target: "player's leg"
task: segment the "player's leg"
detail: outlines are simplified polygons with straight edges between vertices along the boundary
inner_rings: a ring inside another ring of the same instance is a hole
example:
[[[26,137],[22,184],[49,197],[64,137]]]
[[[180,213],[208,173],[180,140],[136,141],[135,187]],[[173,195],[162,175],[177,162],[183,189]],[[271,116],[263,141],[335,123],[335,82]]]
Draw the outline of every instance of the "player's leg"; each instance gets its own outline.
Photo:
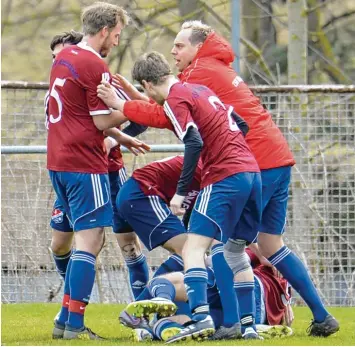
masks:
[[[246,339],[258,339],[255,326],[255,305],[254,278],[252,269],[247,255],[245,251],[246,244],[251,242],[257,237],[257,232],[261,217],[261,181],[260,174],[256,173],[240,173],[235,176],[234,188],[239,191],[239,195],[232,206],[232,210],[235,216],[237,221],[231,238],[229,238],[224,247],[224,254],[227,262],[231,268],[234,275],[234,287],[237,295],[241,326],[242,336]]]
[[[216,190],[214,184],[206,187],[200,192],[191,215],[188,237],[183,250],[183,255],[185,270],[185,274],[184,281],[186,286],[192,317],[197,323],[186,328],[168,342],[180,341],[189,338],[196,338],[201,330],[202,334],[201,338],[206,338],[214,333],[214,326],[213,321],[209,313],[209,306],[207,296],[207,282],[208,276],[204,259],[206,250],[210,247],[213,239],[221,239],[223,233],[226,216],[228,196],[231,192]],[[220,270],[215,269],[215,275]]]
[[[283,276],[305,301],[312,311],[314,318],[309,333],[315,336],[328,336],[339,330],[339,325],[335,318],[331,316],[325,308],[306,267],[303,263],[283,242],[282,235],[285,229],[288,194],[288,189],[291,176],[291,167],[280,168],[262,171],[263,197],[263,203],[264,207],[260,232],[258,236],[258,244],[261,252],[280,272]]]
[[[68,316],[65,327],[63,338],[68,339],[79,338],[83,335],[91,339],[100,338],[84,325],[84,318],[85,308],[89,301],[95,278],[95,270],[96,258],[102,248],[104,240],[104,227],[111,226],[113,217],[108,178],[106,174],[90,174],[61,172],[51,177],[52,181],[56,180],[60,182],[61,189],[55,189],[58,196],[65,194],[64,200],[68,207],[68,211],[66,211],[70,217],[75,235],[76,250],[71,259],[70,273],[67,273],[65,286],[69,284],[70,294],[68,311]]]
[[[149,269],[146,258],[142,252],[140,243],[138,238],[128,223],[121,216],[117,207],[117,198],[122,188],[127,180],[126,170],[122,168],[118,171],[109,173],[110,188],[112,205],[113,207],[113,232],[115,233],[118,244],[128,269],[130,286],[133,298],[136,299],[144,289],[149,279]]]
[[[184,271],[184,265],[182,257],[182,253],[183,247],[186,241],[187,235],[184,233],[178,234],[172,237],[161,246],[171,253],[168,259],[163,262],[155,272],[153,276],[154,277],[160,276],[166,273]],[[172,222],[177,225],[180,230],[180,222],[177,220]],[[177,217],[173,215],[168,216],[172,219],[177,219]],[[163,222],[165,228],[165,226],[168,221]]]
[[[229,328],[234,326],[240,322],[239,312],[238,307],[236,294],[234,289],[234,285],[233,274],[231,270],[224,257],[223,248],[223,243],[218,241],[214,240],[211,248],[212,264],[214,269],[218,269],[219,274],[217,274],[216,279],[217,285],[219,289],[221,294],[220,296],[223,309],[223,313],[224,317],[222,326],[220,330],[227,330],[225,328]],[[221,336],[221,332],[217,335],[217,336]]]
[[[52,212],[51,220],[50,225],[52,229],[52,237],[50,249],[55,263],[56,264],[56,268],[61,277],[65,280],[66,273],[68,264],[72,253],[72,248],[73,232],[66,214],[64,211],[63,207],[56,198]]]

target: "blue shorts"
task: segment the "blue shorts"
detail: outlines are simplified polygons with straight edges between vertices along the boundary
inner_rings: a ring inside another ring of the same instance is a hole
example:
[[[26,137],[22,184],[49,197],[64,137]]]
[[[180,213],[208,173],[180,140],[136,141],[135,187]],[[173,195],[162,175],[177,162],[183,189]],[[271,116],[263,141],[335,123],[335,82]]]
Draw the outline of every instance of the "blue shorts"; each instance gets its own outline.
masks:
[[[234,239],[241,239],[250,243],[256,238],[260,223],[261,217],[262,202],[261,191],[261,178],[259,173],[242,172],[228,177],[218,182],[204,188],[199,194],[192,212],[188,231],[224,242],[225,243],[229,238]]]
[[[165,202],[159,196],[148,196],[143,193],[136,179],[130,178],[122,187],[117,197],[117,208],[122,219],[129,224],[149,251],[163,244],[175,236],[185,233],[186,231],[180,219],[173,214]]]
[[[54,203],[50,223],[51,228],[57,231],[64,232],[73,232],[71,225],[66,213],[65,214],[63,206],[59,203],[59,202],[58,198],[57,198]]]
[[[133,232],[132,228],[128,225],[129,224],[122,219],[119,214],[116,203],[117,196],[124,183],[127,181],[127,176],[125,168],[121,168],[119,171],[109,172],[109,181],[110,185],[111,199],[113,210],[113,233],[122,233]]]
[[[84,173],[58,172],[49,170],[49,174],[52,184],[57,195],[58,202],[63,206],[63,209],[72,225],[74,231],[77,231],[99,227],[107,227],[112,226],[113,215],[108,178],[108,174],[92,174]]]
[[[291,166],[287,166],[261,171],[262,185],[262,218],[259,231],[261,232],[278,235],[283,234],[285,230],[287,207],[289,193],[288,191],[291,178]]]

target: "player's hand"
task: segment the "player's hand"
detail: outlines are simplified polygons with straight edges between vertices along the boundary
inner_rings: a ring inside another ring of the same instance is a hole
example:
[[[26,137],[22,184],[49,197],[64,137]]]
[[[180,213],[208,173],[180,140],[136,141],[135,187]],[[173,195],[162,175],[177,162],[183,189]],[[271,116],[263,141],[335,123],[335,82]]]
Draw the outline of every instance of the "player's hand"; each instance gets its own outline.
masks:
[[[100,82],[102,83],[98,85],[97,90],[97,96],[109,107],[119,109],[117,106],[120,100],[113,88],[109,83],[105,82]]]
[[[174,215],[178,216],[183,215],[186,211],[185,209],[181,207],[182,204],[185,198],[185,196],[180,196],[182,195],[175,194],[170,202],[170,208]]]
[[[147,151],[150,151],[150,146],[144,143],[144,142],[130,136],[126,135],[124,136],[123,136],[119,139],[119,143],[124,146],[131,152],[136,156],[141,153],[142,154],[146,154]]]
[[[293,314],[292,306],[289,304],[287,304],[284,316],[284,320],[286,325],[290,327],[291,327],[292,323],[294,319],[294,312]]]
[[[108,156],[110,152],[113,147],[114,147],[112,142],[111,138],[107,137],[104,139],[104,143],[106,148],[106,151]]]
[[[143,93],[139,92],[137,88],[124,77],[117,73],[116,74],[112,76],[112,85],[118,88],[123,89],[128,96],[133,100],[142,100],[149,101],[149,97],[148,99]]]

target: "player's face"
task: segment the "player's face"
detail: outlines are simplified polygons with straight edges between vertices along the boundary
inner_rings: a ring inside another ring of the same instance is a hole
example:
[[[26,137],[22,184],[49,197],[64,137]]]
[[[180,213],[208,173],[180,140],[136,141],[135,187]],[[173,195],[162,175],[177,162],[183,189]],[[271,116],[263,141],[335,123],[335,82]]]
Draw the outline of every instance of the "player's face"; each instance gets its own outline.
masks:
[[[103,42],[101,46],[100,55],[103,57],[107,57],[110,52],[112,48],[119,45],[119,41],[122,28],[122,27],[121,23],[118,23],[110,32],[107,27],[103,28],[103,34],[104,38]]]
[[[187,67],[192,61],[196,55],[201,44],[193,46],[189,40],[191,33],[191,29],[182,29],[177,35],[174,41],[174,45],[171,51],[175,61],[176,66],[180,72],[187,68]]]

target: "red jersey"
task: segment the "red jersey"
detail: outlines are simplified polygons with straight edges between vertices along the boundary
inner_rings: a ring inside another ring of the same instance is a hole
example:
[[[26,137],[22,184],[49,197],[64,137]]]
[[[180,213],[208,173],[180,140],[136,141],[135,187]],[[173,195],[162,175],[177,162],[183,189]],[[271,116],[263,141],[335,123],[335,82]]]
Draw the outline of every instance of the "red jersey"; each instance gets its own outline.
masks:
[[[182,140],[187,132],[188,128],[193,126],[197,128],[203,141],[203,146],[201,154],[202,167],[201,189],[209,185],[217,182],[236,173],[245,172],[260,172],[259,168],[245,141],[242,133],[230,114],[232,108],[225,106],[211,90],[204,86],[195,84],[177,82],[171,86],[167,99],[164,104],[164,110],[174,128],[176,135]]]
[[[247,247],[246,251],[250,258],[252,264],[254,275],[256,275],[262,283],[264,291],[264,296],[267,319],[269,325],[278,325],[282,323],[286,308],[285,304],[291,297],[289,289],[288,282],[283,278],[278,277],[274,274],[273,269],[267,266],[261,265],[258,259],[254,253]]]
[[[183,165],[184,160],[183,156],[176,156],[153,162],[142,168],[135,170],[132,175],[133,178],[138,181],[140,187],[145,195],[156,195],[162,198],[168,205],[175,194],[177,185],[179,180]],[[195,201],[200,190],[201,176],[201,160],[197,165],[193,180],[189,189],[189,192],[186,196],[182,206],[187,210],[193,207]]]
[[[108,164],[103,132],[97,129],[91,117],[101,114],[110,114],[111,110],[97,97],[97,86],[102,80],[109,81],[111,77],[107,65],[95,51],[84,43],[80,43],[76,46],[70,46],[62,50],[58,55],[53,64],[50,79],[50,96],[48,104],[49,124],[47,146],[47,168],[54,171],[60,171],[90,173],[107,173]]]

